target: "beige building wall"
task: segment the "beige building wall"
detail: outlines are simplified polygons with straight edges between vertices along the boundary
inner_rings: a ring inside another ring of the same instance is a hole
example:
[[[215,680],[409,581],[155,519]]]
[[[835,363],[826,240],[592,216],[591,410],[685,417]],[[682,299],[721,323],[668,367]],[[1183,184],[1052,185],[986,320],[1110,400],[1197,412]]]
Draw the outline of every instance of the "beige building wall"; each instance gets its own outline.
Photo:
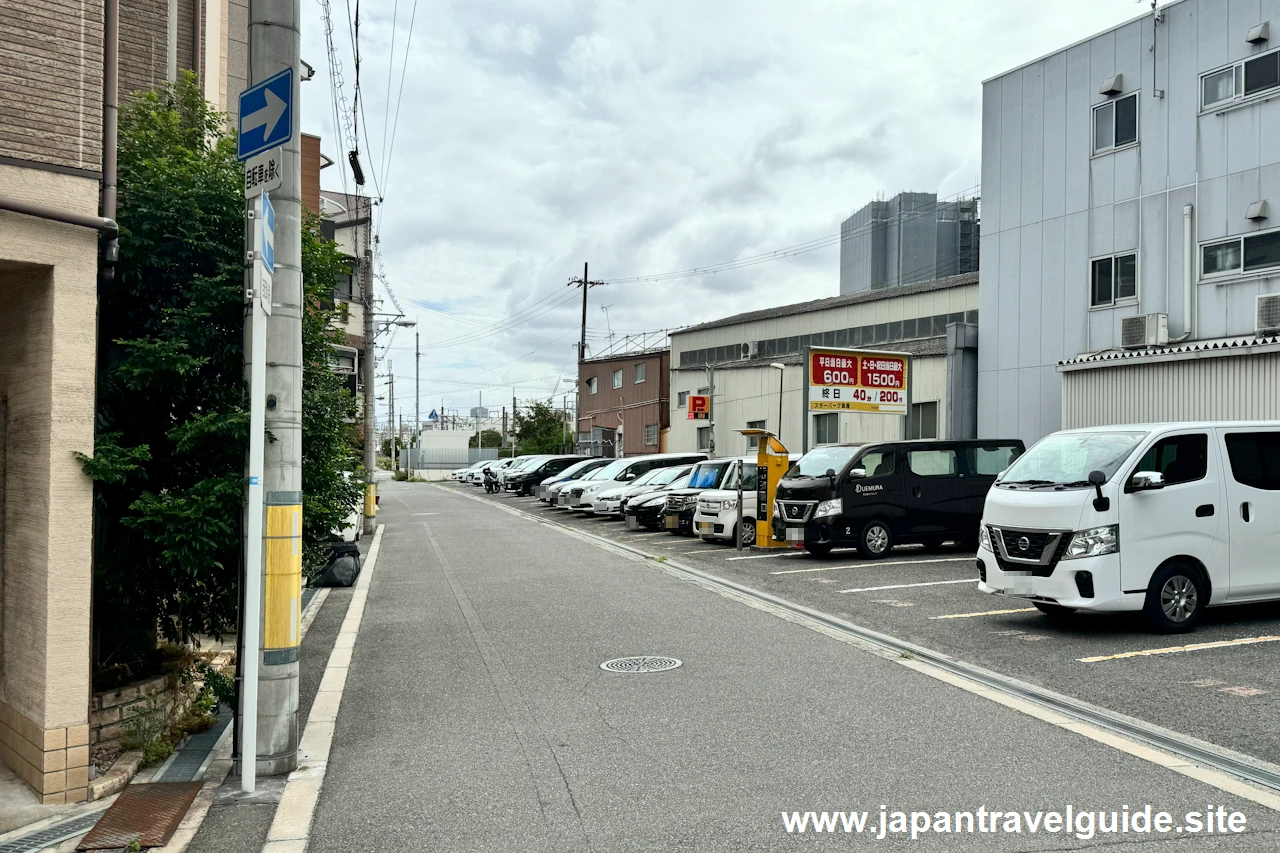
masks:
[[[46,804],[85,800],[88,762],[88,707],[90,692],[90,639],[92,486],[75,453],[92,454],[95,370],[96,311],[84,309],[96,303],[97,234],[90,230],[0,211],[0,406],[3,447],[0,491],[3,495],[3,538],[0,553],[0,757],[35,789]],[[10,196],[90,216],[98,209],[98,185],[93,179],[0,164],[0,184]]]

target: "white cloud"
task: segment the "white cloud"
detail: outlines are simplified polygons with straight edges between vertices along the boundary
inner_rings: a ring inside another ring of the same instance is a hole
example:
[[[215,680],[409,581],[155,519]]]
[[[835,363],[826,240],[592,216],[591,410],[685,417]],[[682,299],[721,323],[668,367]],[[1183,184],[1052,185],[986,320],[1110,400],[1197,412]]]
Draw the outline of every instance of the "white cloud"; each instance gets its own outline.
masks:
[[[472,406],[478,385],[518,383],[522,397],[547,392],[560,371],[570,372],[581,307],[564,283],[590,260],[592,278],[620,278],[719,263],[838,233],[840,221],[878,193],[914,190],[950,195],[977,185],[980,169],[981,80],[1144,12],[1130,0],[862,0],[858,2],[707,0],[686,3],[568,0],[419,0],[391,164],[384,170],[392,9],[397,17],[389,102],[394,109],[412,0],[366,2],[362,17],[362,162],[382,183],[381,244],[389,279],[401,300],[418,300],[493,323],[546,299],[515,331],[423,352],[423,405]],[[672,328],[736,312],[838,293],[838,249],[834,246],[804,256],[704,278],[593,288],[587,322],[597,349],[606,330],[604,303],[614,332]],[[337,157],[319,4],[304,4],[304,56],[320,73],[304,89],[303,128],[322,136],[325,153]],[[477,327],[406,303],[427,344],[474,333]],[[402,398],[412,385],[412,340],[401,330],[392,349]],[[335,36],[350,97],[354,74],[345,12],[335,5]],[[324,173],[325,188],[342,188],[337,165]]]

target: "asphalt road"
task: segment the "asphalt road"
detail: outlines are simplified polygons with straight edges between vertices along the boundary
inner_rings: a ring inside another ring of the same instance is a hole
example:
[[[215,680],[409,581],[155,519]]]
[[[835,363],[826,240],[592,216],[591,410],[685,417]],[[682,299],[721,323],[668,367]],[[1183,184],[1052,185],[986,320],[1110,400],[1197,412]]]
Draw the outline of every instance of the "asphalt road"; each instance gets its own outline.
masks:
[[[734,851],[871,846],[874,835],[786,833],[783,811],[867,810],[874,828],[881,808],[937,811],[1138,808],[1147,803],[1180,814],[1213,803],[1248,814],[1249,833],[1215,838],[1104,836],[1083,840],[1061,834],[924,834],[922,850],[1062,850],[1143,841],[1142,850],[1271,850],[1280,845],[1275,812],[913,671],[890,660],[675,576],[657,563],[626,555],[472,498],[483,493],[407,483],[385,483],[378,519],[387,526],[351,664],[308,849],[317,853],[413,849],[464,851],[673,850]],[[729,562],[727,549],[705,549],[664,535],[636,536],[653,548],[784,590],[809,590],[847,615],[925,613],[952,602],[991,609],[993,603],[952,586],[913,588],[954,590],[934,604],[908,590],[839,594],[839,589],[964,577],[965,563],[932,563],[897,576],[894,567],[835,569],[843,560],[821,564],[839,581],[823,585],[769,572],[819,566],[803,557]],[[600,669],[601,662],[628,655],[670,655],[684,664],[663,674],[612,674]],[[986,622],[938,630],[981,634],[980,643],[1016,656],[1017,644],[992,639]],[[596,531],[624,535],[608,522],[582,522]],[[525,507],[509,497],[486,500]]]
[[[1077,614],[1065,619],[1050,619],[1023,602],[977,592],[973,553],[949,549],[935,555],[905,546],[882,561],[862,560],[854,550],[838,551],[821,560],[802,551],[744,552],[749,559],[737,559],[735,548],[671,534],[627,531],[619,521],[549,508],[535,500],[505,496],[488,497],[504,505],[672,558],[699,569],[1016,678],[1280,765],[1280,603],[1209,609],[1201,626],[1188,636],[1150,634],[1138,614]],[[1229,643],[1219,647],[1155,654],[1134,654],[1209,643]],[[481,489],[453,486],[464,494],[486,497]]]

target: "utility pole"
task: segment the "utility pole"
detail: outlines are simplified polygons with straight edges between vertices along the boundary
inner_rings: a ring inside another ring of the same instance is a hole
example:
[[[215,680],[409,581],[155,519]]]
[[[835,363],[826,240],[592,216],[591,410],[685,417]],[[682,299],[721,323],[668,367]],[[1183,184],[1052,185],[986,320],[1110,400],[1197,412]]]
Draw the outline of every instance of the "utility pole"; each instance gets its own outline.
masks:
[[[274,277],[265,337],[265,427],[276,439],[265,446],[261,487],[264,495],[265,519],[263,541],[246,543],[248,548],[265,548],[261,647],[243,650],[261,663],[258,671],[255,743],[242,743],[241,768],[243,784],[247,762],[256,762],[256,773],[277,777],[297,769],[298,742],[300,609],[301,593],[302,436],[301,405],[302,379],[301,164],[298,122],[300,99],[300,0],[279,0],[262,6],[249,20],[249,82],[251,86],[287,70],[293,70],[291,128],[282,148],[282,185],[270,194],[275,213],[274,244]],[[246,617],[254,609],[246,602]]]
[[[393,458],[393,471],[399,471],[398,437],[396,433],[394,375],[391,359],[387,359],[387,371],[389,387],[389,409],[388,432],[391,437],[391,454]]]
[[[517,414],[518,410],[517,405],[516,390],[513,385],[512,410],[512,423],[510,440],[511,442],[511,456],[515,458],[517,421]]]
[[[412,440],[414,449],[409,452],[409,466],[411,477],[415,466],[414,454],[420,442],[422,428],[420,416],[420,388],[419,384],[420,360],[420,332],[415,328],[415,395],[414,418],[413,436]]]
[[[587,311],[588,301],[587,291],[590,287],[599,286],[606,283],[602,281],[590,281],[588,273],[588,263],[584,261],[584,271],[581,279],[571,278],[568,286],[578,286],[582,288],[582,310],[580,340],[578,350],[578,361],[580,366],[585,360]],[[576,436],[582,415],[581,406],[581,394],[577,398],[577,409],[573,431]]]
[[[363,374],[364,432],[365,502],[363,522],[363,535],[372,536],[375,531],[376,499],[374,476],[377,469],[377,439],[375,429],[376,368],[374,353],[375,328],[371,278],[372,250],[366,247],[360,269],[360,281],[361,295],[364,311],[364,351],[361,369]]]

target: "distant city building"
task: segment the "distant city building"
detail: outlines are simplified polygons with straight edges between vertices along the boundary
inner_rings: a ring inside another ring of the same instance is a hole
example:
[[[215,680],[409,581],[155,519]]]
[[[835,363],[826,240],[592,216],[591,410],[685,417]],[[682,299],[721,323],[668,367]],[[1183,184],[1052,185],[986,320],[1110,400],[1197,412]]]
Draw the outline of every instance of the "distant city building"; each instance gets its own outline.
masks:
[[[939,203],[935,193],[904,192],[886,201],[871,201],[842,223],[840,290],[841,295],[922,282],[977,271],[979,254],[979,198],[973,198]]]

